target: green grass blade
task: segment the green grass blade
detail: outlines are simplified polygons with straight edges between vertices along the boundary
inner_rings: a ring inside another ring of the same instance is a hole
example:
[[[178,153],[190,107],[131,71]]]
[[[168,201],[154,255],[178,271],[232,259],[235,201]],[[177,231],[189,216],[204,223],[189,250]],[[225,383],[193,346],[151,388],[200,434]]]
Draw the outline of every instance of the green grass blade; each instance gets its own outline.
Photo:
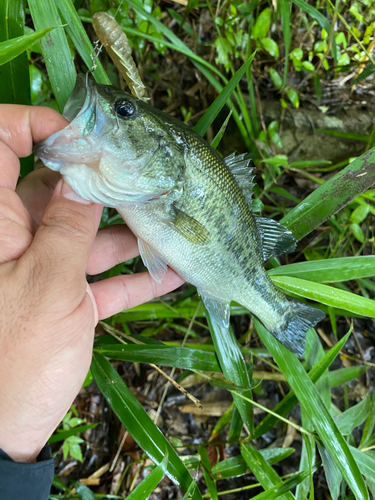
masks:
[[[28,35],[25,35],[7,40],[0,43],[0,66],[10,61],[18,56],[31,47],[34,43],[38,41],[44,36],[55,28],[46,28],[46,29],[37,31],[32,33]]]
[[[316,452],[316,448],[315,443],[309,453],[309,443],[307,439],[303,439],[300,462],[299,468],[299,472],[302,472],[311,467],[311,464],[315,463]],[[308,477],[298,485],[296,489],[295,496],[296,500],[305,500],[311,487],[313,487],[312,475],[311,477]],[[307,430],[313,433],[313,426],[303,406],[301,408],[301,419],[302,427]]]
[[[222,415],[219,419],[214,428],[212,432],[211,436],[215,438],[219,436],[219,435],[222,431],[231,421],[233,413],[235,409],[235,406],[233,402],[229,407]]]
[[[279,0],[281,19],[282,30],[284,39],[285,52],[285,56],[284,71],[282,88],[286,87],[287,80],[289,56],[289,52],[291,40],[290,20],[291,6],[292,5],[291,0]]]
[[[375,147],[362,155],[351,163],[344,169],[320,186],[296,207],[292,210],[280,221],[289,228],[298,240],[309,233],[317,227],[359,195],[371,187],[375,182]]]
[[[138,444],[156,464],[160,464],[164,458],[167,451],[169,455],[169,461],[166,473],[170,479],[184,491],[187,491],[193,480],[191,476],[174,449],[150,418],[142,406],[126,385],[109,361],[97,353],[94,352],[91,370],[99,388],[107,400],[111,407],[130,434]],[[198,489],[195,489],[193,499],[198,500],[202,499]]]
[[[55,4],[53,0],[45,0],[42,2],[39,0],[29,0],[29,4],[30,10],[35,27],[38,30],[53,27],[57,28],[40,40],[41,49],[45,62],[49,79],[61,113],[74,87],[76,78],[76,72],[73,60],[60,17]]]
[[[168,454],[167,452],[162,462],[153,470],[146,477],[126,498],[129,500],[146,500],[157,486],[163,478],[166,472],[168,463]]]
[[[357,84],[368,77],[375,72],[375,67],[371,61],[370,63],[368,63],[362,72],[353,80],[352,84],[355,85]]]
[[[233,109],[231,109],[228,114],[224,122],[220,128],[218,132],[211,143],[211,147],[216,150],[224,134],[231,116],[233,112]]]
[[[243,421],[241,417],[237,408],[236,406],[233,411],[228,434],[228,441],[231,442],[237,442],[240,438],[243,427]]]
[[[353,429],[361,425],[365,421],[369,414],[370,410],[371,402],[370,397],[368,392],[364,399],[357,404],[348,409],[340,415],[335,418],[336,423],[340,431],[344,435],[348,435],[352,433]]]
[[[0,67],[0,103],[21,104],[31,104],[29,81],[29,75],[27,53],[22,53],[16,58],[12,60],[8,63]],[[23,0],[2,0],[0,3],[0,42],[15,38],[24,35],[24,27],[25,17]]]
[[[305,358],[307,361],[308,368],[312,369],[317,366],[322,362],[325,356],[325,353],[321,343],[321,341],[314,328],[308,330],[306,336],[307,342],[305,352]],[[331,396],[329,384],[328,379],[329,374],[327,370],[323,375],[316,383],[316,387],[319,392],[321,396],[322,400],[329,409],[331,405]]]
[[[375,460],[374,455],[370,455],[366,453],[362,452],[353,446],[349,445],[350,450],[353,456],[356,461],[361,472],[364,476],[371,479],[375,479]]]
[[[287,292],[290,292],[296,295],[320,302],[329,306],[340,308],[349,312],[375,318],[375,301],[343,290],[318,283],[314,283],[309,281],[298,278],[286,276],[272,276],[272,280],[278,287]]]
[[[139,321],[172,318],[180,318],[182,317],[190,319],[192,318],[198,306],[198,300],[192,299],[176,306],[174,309],[172,304],[168,304],[160,302],[150,302],[122,312],[113,317],[115,322]],[[243,307],[236,304],[232,304],[230,309],[231,315],[248,314],[248,310]],[[205,312],[202,304],[198,307],[197,317],[205,317]]]
[[[241,453],[247,464],[265,490],[280,484],[282,481],[280,477],[270,464],[265,459],[257,449],[249,443],[242,443],[240,449]],[[293,500],[294,498],[290,492],[286,492],[278,498],[285,500]]]
[[[193,496],[194,489],[197,488],[196,484],[193,482],[192,482],[183,497],[182,500],[191,500],[191,499]]]
[[[372,435],[375,425],[375,391],[373,391],[371,405],[368,417],[365,424],[363,432],[361,441],[359,446],[361,449],[366,447],[368,444]]]
[[[180,368],[192,370],[192,369],[213,372],[221,372],[217,358],[215,354],[186,347],[172,347],[153,345],[136,345],[112,344],[95,348],[95,351],[106,357],[119,360],[146,363],[151,363]]]
[[[243,388],[249,388],[249,391],[243,392],[243,395],[251,398],[251,384],[247,366],[233,332],[231,328],[224,328],[216,322],[213,321],[206,309],[206,316],[212,339],[215,347],[215,351],[219,361],[220,366],[227,380]],[[243,421],[248,428],[251,434],[253,430],[253,409],[250,403],[235,395],[232,396]]]
[[[321,27],[325,29],[328,35],[334,27],[330,24],[327,18],[314,7],[303,0],[293,0],[293,3],[301,8],[305,12],[311,16]],[[334,38],[331,49],[332,55],[336,65],[337,63],[337,49],[336,44]]]
[[[326,448],[319,443],[317,443],[318,449],[322,460],[326,478],[332,500],[337,500],[339,496],[341,484],[343,478],[342,474],[337,465],[328,452]]]
[[[294,392],[300,402],[308,413],[317,432],[324,445],[338,466],[357,500],[366,500],[370,497],[361,473],[355,460],[349,449],[348,444],[339,431],[333,419],[324,405],[316,388],[295,355],[282,346],[265,328],[255,317],[254,324],[262,340],[272,355],[285,376],[291,388]]]
[[[362,141],[368,143],[370,139],[370,136],[368,135],[352,133],[353,132],[343,132],[338,130],[326,129],[320,129],[318,128],[313,131],[315,132],[333,136],[336,137],[340,137],[345,139],[349,139],[358,141]]]
[[[253,73],[250,67],[247,73],[248,85],[249,102],[251,115],[251,119],[252,123],[254,136],[252,139],[257,138],[259,134],[259,122],[257,113],[257,109],[254,85],[253,78]],[[251,46],[249,42],[248,47],[251,50]]]
[[[238,477],[250,472],[250,470],[246,462],[242,456],[239,455],[234,457],[229,458],[218,463],[212,467],[212,472],[216,480]],[[295,450],[294,448],[268,448],[259,450],[259,452],[269,465],[275,464],[289,457]]]
[[[66,24],[65,29],[82,59],[89,70],[92,66],[92,61],[90,56],[93,50],[93,47],[89,38],[82,24],[72,1],[70,0],[55,0],[57,8],[62,18],[64,24]],[[110,85],[111,83],[109,78],[105,72],[99,60],[97,58],[95,62],[97,67],[93,74],[94,79],[97,83]]]
[[[331,165],[332,163],[331,161],[327,160],[319,160],[313,159],[315,160],[300,160],[294,161],[288,165],[289,168],[302,168],[315,167],[315,168],[320,166]]]
[[[351,332],[349,331],[346,335],[329,350],[325,355],[323,359],[314,366],[307,375],[314,384],[318,381],[333,362],[339,352],[344,346],[349,337]],[[298,400],[292,389],[272,411],[284,417],[298,402]],[[278,419],[269,413],[256,428],[254,432],[255,438],[259,438],[265,433],[269,431],[278,421]]]
[[[357,366],[351,366],[335,370],[330,372],[329,375],[328,380],[330,388],[336,387],[340,385],[355,379],[359,377],[365,373],[370,367],[366,365],[361,365]],[[374,408],[374,419],[375,417],[375,406]]]
[[[0,67],[0,103],[31,105],[29,65],[26,52],[23,53]],[[0,0],[0,42],[24,35],[25,16],[24,7],[24,0]],[[34,155],[30,155],[29,157],[21,159],[21,176],[23,177],[33,170],[34,166]]]
[[[302,262],[278,267],[267,272],[271,276],[279,276],[284,275],[292,277],[301,278],[311,281],[321,283],[332,283],[375,276],[375,255],[368,255],[364,256],[358,256],[338,258]]]
[[[202,468],[207,488],[210,494],[212,500],[218,500],[218,494],[217,490],[216,481],[211,477],[212,469],[210,459],[207,450],[205,446],[198,447],[198,452],[200,456]]]
[[[228,100],[227,103],[228,108],[233,111],[233,117],[236,123],[236,125],[244,140],[246,146],[249,151],[257,149],[252,140],[248,135],[246,128],[238,111],[231,100]],[[216,90],[218,93],[222,91],[222,86],[211,72],[207,71],[207,69],[199,63],[195,63],[195,65],[198,69],[209,82]],[[234,97],[237,98],[236,93],[234,93]]]
[[[252,500],[267,500],[278,499],[282,495],[287,492],[293,489],[297,486],[303,481],[310,476],[310,473],[313,473],[320,467],[321,463],[319,463],[313,467],[312,470],[308,469],[295,475],[295,476],[287,480],[280,483],[272,488],[267,490],[260,494],[252,498]]]
[[[209,127],[213,122],[220,111],[226,103],[235,89],[238,84],[245,73],[250,66],[254,57],[255,52],[239,69],[231,79],[225,86],[221,91],[214,101],[210,106],[205,112],[198,122],[193,128],[195,132],[202,136],[203,136]]]

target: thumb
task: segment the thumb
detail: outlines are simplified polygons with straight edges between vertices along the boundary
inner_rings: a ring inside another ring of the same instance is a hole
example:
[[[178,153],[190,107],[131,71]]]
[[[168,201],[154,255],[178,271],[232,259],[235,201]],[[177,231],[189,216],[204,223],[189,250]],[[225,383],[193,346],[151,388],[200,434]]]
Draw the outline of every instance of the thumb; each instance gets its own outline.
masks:
[[[65,181],[61,180],[57,184],[51,199],[43,214],[32,244],[29,250],[38,268],[38,272],[45,276],[49,280],[56,275],[68,282],[74,281],[78,278],[85,279],[86,269],[93,242],[97,232],[103,207],[83,199],[77,194],[72,189]]]

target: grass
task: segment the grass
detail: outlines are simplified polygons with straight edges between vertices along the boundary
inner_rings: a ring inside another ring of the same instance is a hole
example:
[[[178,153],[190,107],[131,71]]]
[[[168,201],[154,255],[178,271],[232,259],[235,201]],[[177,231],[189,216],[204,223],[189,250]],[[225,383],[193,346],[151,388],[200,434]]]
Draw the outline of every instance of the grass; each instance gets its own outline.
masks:
[[[265,124],[259,105],[259,87],[269,86],[283,107],[297,107],[300,103],[299,89],[289,82],[314,80],[317,103],[321,101],[321,80],[345,76],[362,65],[367,75],[373,72],[371,54],[366,48],[372,41],[366,31],[375,18],[371,1],[350,12],[344,3],[281,0],[277,12],[272,2],[209,3],[207,11],[212,27],[210,44],[197,37],[195,21],[208,5],[194,3],[163,14],[159,6],[136,0],[121,3],[117,18],[128,35],[147,84],[161,80],[152,61],[185,56],[192,73],[199,74],[200,95],[212,97],[194,128],[201,135],[220,129],[213,142],[217,149],[228,125],[228,111],[246,148],[252,153],[259,181],[255,189],[257,204],[255,208],[281,220],[300,241],[294,262],[271,260],[268,267],[274,283],[289,294],[314,301],[328,314],[323,335],[331,343],[325,351],[315,329],[309,331],[305,359],[301,360],[281,346],[255,317],[242,337],[222,330],[213,324],[192,287],[168,300],[148,303],[110,318],[102,325],[108,334],[96,338],[92,368],[97,385],[125,428],[154,464],[153,470],[132,492],[128,498],[147,498],[166,474],[183,492],[185,498],[219,498],[225,493],[218,482],[252,473],[259,483],[236,490],[249,498],[314,499],[313,472],[324,469],[331,497],[365,499],[374,494],[375,397],[366,396],[359,402],[337,406],[332,390],[341,386],[345,396],[348,382],[364,376],[370,365],[362,358],[346,351],[352,328],[338,339],[337,326],[340,317],[375,318],[374,293],[374,237],[373,232],[375,161],[372,136],[325,129],[315,133],[336,135],[365,143],[368,147],[362,156],[329,166],[325,157],[306,161],[278,154],[280,123]],[[24,34],[21,0],[5,0],[1,6],[0,74],[2,82],[0,102],[31,103],[31,91],[17,75],[29,72],[41,81],[34,103],[54,106],[61,112],[75,82],[77,64],[84,72],[91,64],[92,43],[91,16],[95,11],[95,2],[77,2],[78,11],[69,0],[48,0],[41,5],[38,0],[27,0],[35,32]],[[146,363],[175,368],[181,386],[191,375],[230,392],[235,402],[218,420],[209,440],[192,449],[188,459],[170,437],[159,430],[108,358],[122,362]],[[265,434],[282,426],[299,403],[302,417],[294,429],[303,442],[299,466],[289,477],[281,477],[273,466],[297,453],[290,447],[263,448]],[[277,380],[288,392],[273,409],[254,423],[253,405],[264,386],[266,372],[268,379]],[[238,454],[218,462],[207,451],[217,439],[221,446],[237,442]],[[77,482],[52,498],[93,498],[91,489]],[[98,83],[108,83],[118,78],[106,56],[93,74]],[[294,178],[320,184],[300,201],[293,186]],[[201,492],[189,471],[200,466],[208,493]],[[304,30],[315,40],[312,47],[296,41],[297,32]],[[57,442],[77,434],[77,428],[55,434],[51,441]],[[134,272],[137,259],[109,273]],[[231,304],[231,317],[248,314],[242,306]],[[99,4],[114,14],[119,2]],[[117,220],[106,210],[102,226]],[[271,23],[275,24],[279,38],[276,52]],[[32,170],[33,162],[24,163],[22,175]],[[163,338],[164,331],[173,332],[173,340]],[[336,359],[347,360],[344,366],[338,365]],[[34,42],[41,37],[40,50]],[[256,331],[261,341],[254,340]],[[110,498],[125,498],[116,494]]]

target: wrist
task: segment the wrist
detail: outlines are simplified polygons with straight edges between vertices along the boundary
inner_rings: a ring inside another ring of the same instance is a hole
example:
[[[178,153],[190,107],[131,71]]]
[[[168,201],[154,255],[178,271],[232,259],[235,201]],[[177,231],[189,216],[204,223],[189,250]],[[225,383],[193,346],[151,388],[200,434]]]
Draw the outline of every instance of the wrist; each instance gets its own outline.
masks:
[[[0,435],[0,449],[8,455],[13,461],[23,463],[30,463],[35,462],[38,456],[44,447],[46,443],[45,442],[42,444],[31,440],[27,442],[20,442],[16,439],[11,439],[10,436],[5,437]]]

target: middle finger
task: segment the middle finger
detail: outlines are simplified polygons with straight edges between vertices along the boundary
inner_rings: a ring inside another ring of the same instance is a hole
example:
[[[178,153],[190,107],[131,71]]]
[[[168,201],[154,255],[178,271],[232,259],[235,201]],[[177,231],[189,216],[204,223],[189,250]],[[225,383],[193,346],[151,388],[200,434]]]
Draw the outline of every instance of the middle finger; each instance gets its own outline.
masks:
[[[137,239],[127,226],[123,224],[110,226],[99,230],[95,239],[92,249],[87,268],[87,273],[93,275],[106,271],[116,265],[139,255]]]

